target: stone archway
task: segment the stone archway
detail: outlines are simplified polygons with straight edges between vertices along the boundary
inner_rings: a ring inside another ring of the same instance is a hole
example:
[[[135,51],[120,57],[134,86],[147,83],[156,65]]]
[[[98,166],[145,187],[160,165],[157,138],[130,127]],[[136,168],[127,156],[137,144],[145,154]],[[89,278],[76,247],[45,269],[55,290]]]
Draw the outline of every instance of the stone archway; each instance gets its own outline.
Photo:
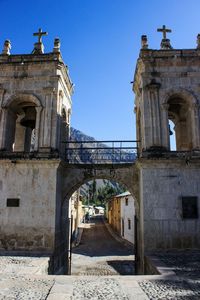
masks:
[[[70,243],[70,226],[68,217],[69,213],[69,200],[73,193],[83,184],[94,179],[105,179],[117,182],[123,184],[133,196],[135,200],[136,218],[138,224],[137,229],[136,264],[140,264],[136,266],[137,274],[142,269],[141,264],[143,265],[143,243],[142,245],[143,236],[141,230],[140,221],[142,213],[140,208],[139,199],[139,174],[137,166],[135,164],[119,165],[102,164],[96,165],[75,165],[63,164],[61,172],[61,184],[62,188],[61,197],[61,203],[57,204],[56,221],[56,228],[54,262],[56,269],[60,269],[60,273],[68,274]]]
[[[0,149],[6,149],[7,151],[30,152],[31,138],[34,131],[34,149],[34,151],[38,151],[38,147],[40,124],[40,115],[42,108],[42,103],[38,97],[31,93],[16,93],[11,96],[3,101],[1,108],[2,112],[2,116],[0,120],[0,126],[2,129],[0,133]]]
[[[174,126],[174,130],[176,133],[176,145],[177,151],[189,151],[193,149],[199,149],[200,145],[199,132],[200,131],[198,117],[199,106],[198,99],[194,92],[184,88],[172,88],[162,92],[163,106],[167,116],[167,122],[166,127],[168,127],[169,120],[173,122]]]

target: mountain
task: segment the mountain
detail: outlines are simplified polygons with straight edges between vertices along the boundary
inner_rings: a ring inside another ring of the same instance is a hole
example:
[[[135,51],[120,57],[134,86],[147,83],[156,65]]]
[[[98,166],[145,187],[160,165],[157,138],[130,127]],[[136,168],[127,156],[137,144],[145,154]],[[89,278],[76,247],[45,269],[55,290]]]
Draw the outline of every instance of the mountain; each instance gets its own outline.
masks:
[[[95,141],[95,138],[91,137],[76,129],[72,127],[70,129],[70,139],[73,141]]]
[[[68,154],[68,160],[75,163],[133,163],[136,158],[136,153],[135,149],[125,149],[121,148],[120,143],[115,143],[113,148],[112,143],[106,144],[96,141],[94,137],[89,136],[78,130],[72,127],[71,126],[70,135],[70,139],[72,143],[69,144],[69,148],[67,152]],[[74,140],[76,142],[82,142],[80,143],[73,143]]]

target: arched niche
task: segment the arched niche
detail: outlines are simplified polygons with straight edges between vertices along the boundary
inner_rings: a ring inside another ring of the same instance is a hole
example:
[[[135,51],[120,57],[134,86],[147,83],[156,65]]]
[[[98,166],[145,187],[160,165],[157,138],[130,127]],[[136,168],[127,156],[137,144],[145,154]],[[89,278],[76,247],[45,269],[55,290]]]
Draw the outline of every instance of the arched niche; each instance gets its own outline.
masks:
[[[167,112],[168,124],[165,126],[169,126],[169,121],[173,122],[174,126],[176,147],[175,145],[176,151],[189,151],[195,148],[198,143],[198,137],[195,133],[199,132],[199,126],[198,122],[195,122],[195,116],[194,107],[198,102],[195,96],[190,92],[184,89],[178,89],[174,90],[170,90],[166,95],[164,104],[166,108]],[[168,133],[170,136],[171,131],[169,128]]]
[[[5,123],[4,142],[5,148],[7,151],[22,152],[28,152],[36,150],[38,144],[36,140],[38,141],[40,117],[40,112],[42,108],[40,100],[35,96],[31,94],[21,93],[20,94],[12,95],[2,106],[6,113]]]

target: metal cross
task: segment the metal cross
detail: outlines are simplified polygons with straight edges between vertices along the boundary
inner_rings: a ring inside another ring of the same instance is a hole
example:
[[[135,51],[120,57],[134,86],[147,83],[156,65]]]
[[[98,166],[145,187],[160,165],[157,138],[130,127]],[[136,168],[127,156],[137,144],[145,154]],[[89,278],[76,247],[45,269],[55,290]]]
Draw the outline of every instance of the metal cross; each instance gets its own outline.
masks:
[[[39,32],[33,33],[33,36],[38,36],[38,43],[42,43],[42,36],[48,35],[48,32],[42,32],[42,30],[43,29],[39,28]]]
[[[165,25],[162,26],[164,27],[157,29],[157,32],[162,32],[163,34],[163,39],[166,39],[166,33],[168,32],[172,32],[171,29],[167,29]]]

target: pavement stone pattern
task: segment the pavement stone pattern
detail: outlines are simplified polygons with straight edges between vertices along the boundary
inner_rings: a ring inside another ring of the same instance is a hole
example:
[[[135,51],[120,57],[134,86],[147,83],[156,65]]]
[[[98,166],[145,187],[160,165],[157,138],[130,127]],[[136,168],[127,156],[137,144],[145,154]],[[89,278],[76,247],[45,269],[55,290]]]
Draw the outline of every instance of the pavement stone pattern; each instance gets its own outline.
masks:
[[[83,266],[78,270],[72,273],[81,276],[91,276],[91,275],[96,276],[100,276],[121,275],[133,275],[135,274],[135,270],[134,263],[132,260],[123,260],[123,258],[115,257],[116,259],[115,260],[111,259],[107,261],[101,261],[96,259],[93,263],[90,260],[87,265],[83,262]],[[82,258],[82,261],[84,261],[84,258]]]
[[[195,287],[195,283],[192,284],[194,285],[189,284],[187,281],[181,280],[146,280],[139,282],[139,284],[142,289],[146,294],[150,300],[163,300],[161,299],[170,300],[195,300],[200,299],[200,286],[198,283]]]
[[[85,299],[86,300],[99,300],[103,299],[116,300],[129,300],[128,296],[125,294],[121,288],[120,284],[115,280],[111,278],[107,278],[103,277],[105,278],[99,278],[89,279],[91,280],[86,279],[76,280],[74,283],[73,298],[71,299],[81,300]]]
[[[175,273],[179,276],[183,276],[189,278],[194,278],[195,280],[199,279],[200,281],[200,250],[197,249],[193,250],[189,249],[185,249],[183,250],[176,250],[160,251],[156,251],[153,255],[157,257],[167,265],[167,266],[172,268]]]
[[[15,276],[4,276],[4,277],[0,279],[0,300],[45,300],[52,287],[54,280],[50,279],[38,278],[33,278],[22,276],[17,277]]]
[[[0,256],[0,273],[7,274],[7,273],[12,274],[10,273],[17,274],[41,274],[47,274],[48,264],[49,257],[33,257],[13,256]]]
[[[167,270],[173,270],[177,275],[133,276],[134,272],[134,255],[125,247],[123,249],[108,236],[102,224],[100,222],[99,227],[103,233],[105,239],[101,239],[102,241],[109,240],[109,246],[105,243],[93,243],[91,237],[91,244],[86,244],[83,239],[78,247],[74,249],[73,266],[74,275],[70,276],[52,276],[45,274],[48,261],[48,257],[34,257],[0,256],[0,300],[106,300],[195,300],[200,299],[200,250],[179,250],[157,251],[151,254],[166,266]],[[99,235],[97,239],[100,239],[100,233],[96,230],[91,229],[90,232],[93,236]],[[101,247],[105,252],[103,256]],[[86,239],[88,237],[85,231]],[[127,276],[118,276],[123,274]]]
[[[138,283],[142,289],[151,300],[158,300],[162,299],[169,300],[179,299],[188,300],[193,300],[200,299],[200,250],[183,249],[185,250],[175,250],[157,251],[152,254],[159,258],[165,265],[173,270],[177,274],[177,279],[169,280],[145,280]]]

